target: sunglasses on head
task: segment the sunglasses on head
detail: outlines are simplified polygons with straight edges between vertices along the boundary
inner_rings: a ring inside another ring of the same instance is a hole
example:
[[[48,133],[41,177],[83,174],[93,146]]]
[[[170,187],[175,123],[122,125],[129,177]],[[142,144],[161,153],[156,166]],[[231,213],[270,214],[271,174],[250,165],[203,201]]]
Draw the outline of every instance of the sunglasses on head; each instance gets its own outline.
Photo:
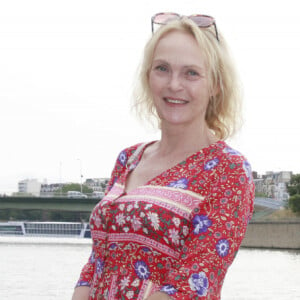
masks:
[[[198,27],[202,28],[206,28],[212,26],[214,26],[216,35],[216,39],[219,41],[218,31],[217,30],[216,23],[213,17],[205,15],[195,14],[196,15],[185,16],[186,17],[194,22]],[[151,18],[151,22],[152,34],[154,31],[154,24],[163,25],[165,25],[175,20],[181,19],[183,16],[179,14],[175,13],[157,13]]]

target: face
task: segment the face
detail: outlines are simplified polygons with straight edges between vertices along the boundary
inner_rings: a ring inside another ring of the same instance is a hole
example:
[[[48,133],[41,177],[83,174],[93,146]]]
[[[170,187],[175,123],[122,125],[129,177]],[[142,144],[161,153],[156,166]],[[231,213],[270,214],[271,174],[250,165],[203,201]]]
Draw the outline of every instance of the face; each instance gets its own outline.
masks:
[[[155,49],[152,65],[149,74],[149,86],[157,112],[161,120],[161,125],[167,124],[180,125],[188,125],[203,126],[205,123],[205,114],[209,99],[208,78],[204,58],[196,41],[192,35],[178,31],[172,31],[163,37],[158,43]]]

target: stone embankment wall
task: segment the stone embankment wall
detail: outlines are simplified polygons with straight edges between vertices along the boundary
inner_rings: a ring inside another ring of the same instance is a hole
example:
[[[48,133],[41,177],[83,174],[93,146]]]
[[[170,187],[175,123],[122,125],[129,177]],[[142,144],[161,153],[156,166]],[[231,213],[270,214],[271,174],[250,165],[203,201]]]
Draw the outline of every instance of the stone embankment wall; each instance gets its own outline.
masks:
[[[254,222],[249,224],[246,234],[245,238],[242,244],[243,247],[268,248],[294,249],[300,249],[300,222]]]

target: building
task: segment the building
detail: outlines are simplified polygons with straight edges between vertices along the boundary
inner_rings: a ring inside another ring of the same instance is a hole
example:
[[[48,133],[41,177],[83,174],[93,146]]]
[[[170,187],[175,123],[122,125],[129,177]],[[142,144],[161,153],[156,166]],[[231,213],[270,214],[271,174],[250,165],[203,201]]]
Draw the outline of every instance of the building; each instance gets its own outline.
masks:
[[[287,200],[289,196],[287,192],[286,184],[290,182],[292,174],[293,173],[289,171],[285,171],[277,172],[270,171],[268,172],[267,172],[259,178],[254,179],[256,194],[259,195],[280,200]]]
[[[37,179],[26,179],[19,182],[18,183],[18,193],[23,194],[27,194],[35,196],[40,196],[41,185],[42,184],[38,182]]]
[[[87,178],[84,184],[90,188],[95,192],[105,192],[105,190],[109,180],[109,178],[89,178],[88,180]]]
[[[50,184],[45,183],[41,185],[40,196],[43,197],[51,197],[58,193],[58,194],[60,193],[62,188],[64,184],[58,183],[56,183]]]

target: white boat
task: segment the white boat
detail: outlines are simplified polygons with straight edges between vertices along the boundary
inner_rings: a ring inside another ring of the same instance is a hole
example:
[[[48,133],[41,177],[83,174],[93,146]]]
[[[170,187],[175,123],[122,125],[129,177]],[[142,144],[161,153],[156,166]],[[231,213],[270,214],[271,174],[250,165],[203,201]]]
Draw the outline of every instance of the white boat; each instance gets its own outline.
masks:
[[[68,237],[91,238],[89,223],[71,222],[38,222],[16,221],[12,221],[10,222],[0,222],[0,236],[6,236],[10,235],[15,236],[29,236],[58,237]]]

